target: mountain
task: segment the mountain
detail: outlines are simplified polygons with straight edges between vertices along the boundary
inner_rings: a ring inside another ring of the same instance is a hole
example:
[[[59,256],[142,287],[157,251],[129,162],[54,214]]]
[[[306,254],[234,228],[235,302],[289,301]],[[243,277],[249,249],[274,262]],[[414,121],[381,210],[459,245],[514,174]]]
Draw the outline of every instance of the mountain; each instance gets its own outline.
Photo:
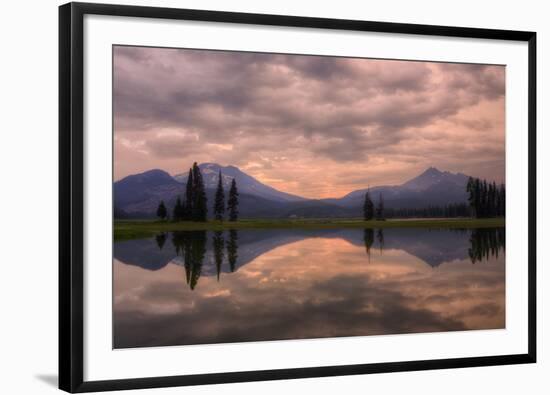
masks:
[[[361,216],[364,197],[367,189],[356,190],[340,198],[314,200],[301,197],[283,192],[264,184],[233,166],[223,166],[213,163],[204,163],[199,165],[204,179],[210,213],[220,170],[226,194],[232,179],[236,180],[240,196],[239,210],[242,217],[247,218],[328,217],[356,217]],[[386,208],[425,208],[431,206],[442,206],[454,203],[462,203],[467,201],[466,185],[469,176],[459,173],[453,173],[430,167],[418,176],[400,185],[390,186],[382,186],[370,188],[371,195],[375,203],[382,194]],[[184,195],[187,172],[173,176],[164,171],[156,169],[136,175],[132,175],[114,183],[114,201],[116,218],[153,218],[160,200],[164,201],[171,213],[177,197]]]
[[[384,200],[385,207],[390,208],[425,208],[431,206],[442,206],[457,203],[463,203],[467,201],[466,185],[469,177],[461,173],[453,173],[446,171],[443,172],[433,167],[430,167],[418,176],[400,185],[392,186],[381,186],[370,188],[371,197],[376,203],[381,194]],[[325,199],[326,202],[357,210],[362,206],[367,189],[361,189],[349,193],[342,198],[332,199]]]
[[[204,163],[199,165],[202,174],[206,189],[213,189],[217,188],[219,171],[222,173],[222,182],[226,191],[228,192],[232,179],[235,179],[239,189],[239,193],[252,195],[278,202],[293,202],[307,200],[304,198],[279,191],[269,186],[264,184],[233,166],[228,166],[224,167],[214,163]],[[178,182],[185,184],[188,176],[188,172],[184,173],[178,174],[173,177]]]
[[[421,191],[439,185],[453,184],[463,188],[467,183],[469,177],[461,173],[454,174],[447,171],[442,172],[434,167],[430,167],[420,175],[402,184],[401,187],[411,190]]]
[[[205,186],[209,204],[214,201],[215,188],[217,187],[219,171],[221,171],[224,188],[227,195],[232,179],[236,180],[240,196],[239,212],[242,217],[257,217],[270,218],[296,216],[321,216],[326,217],[349,216],[348,210],[329,203],[318,200],[311,200],[283,192],[264,184],[233,166],[224,167],[214,163],[204,163],[199,165]],[[188,173],[178,174],[172,177],[167,172],[155,169],[140,174],[128,176],[114,183],[114,197],[116,218],[153,218],[160,200],[164,201],[171,213],[178,196],[184,195]]]
[[[175,199],[178,193],[182,193],[182,186],[171,175],[164,171],[156,169],[139,174],[128,176],[119,181],[115,182],[113,187],[114,199],[115,213],[124,213],[124,218],[141,217],[148,217],[153,216],[161,199],[167,202]]]
[[[168,189],[179,186],[179,184],[165,171],[154,169],[140,174],[128,176],[114,184],[115,194],[117,198],[116,200],[122,204],[137,202],[149,197],[157,192],[162,193]]]

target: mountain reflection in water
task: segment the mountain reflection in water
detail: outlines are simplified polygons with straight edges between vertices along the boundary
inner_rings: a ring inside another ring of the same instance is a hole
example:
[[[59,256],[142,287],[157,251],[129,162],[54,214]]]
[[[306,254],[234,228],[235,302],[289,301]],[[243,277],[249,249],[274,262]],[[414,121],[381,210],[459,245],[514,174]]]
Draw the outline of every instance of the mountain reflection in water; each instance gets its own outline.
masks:
[[[408,333],[457,330],[503,328],[505,315],[504,296],[504,262],[505,228],[464,230],[402,229],[267,230],[193,231],[162,233],[152,238],[116,242],[114,248],[114,348],[364,335]]]

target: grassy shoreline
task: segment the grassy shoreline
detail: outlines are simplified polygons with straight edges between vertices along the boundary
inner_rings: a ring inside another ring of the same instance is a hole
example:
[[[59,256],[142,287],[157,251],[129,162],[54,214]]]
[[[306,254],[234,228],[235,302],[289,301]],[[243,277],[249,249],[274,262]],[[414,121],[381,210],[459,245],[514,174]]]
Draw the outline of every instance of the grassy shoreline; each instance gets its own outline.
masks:
[[[364,221],[360,219],[299,219],[295,220],[285,219],[245,219],[234,222],[220,222],[216,221],[200,222],[180,222],[136,220],[114,221],[114,241],[149,237],[161,232],[193,230],[202,230],[257,229],[325,229],[348,228],[441,228],[456,229],[501,227],[505,226],[505,218],[478,219],[470,218],[443,218],[441,219],[400,219],[381,221]]]

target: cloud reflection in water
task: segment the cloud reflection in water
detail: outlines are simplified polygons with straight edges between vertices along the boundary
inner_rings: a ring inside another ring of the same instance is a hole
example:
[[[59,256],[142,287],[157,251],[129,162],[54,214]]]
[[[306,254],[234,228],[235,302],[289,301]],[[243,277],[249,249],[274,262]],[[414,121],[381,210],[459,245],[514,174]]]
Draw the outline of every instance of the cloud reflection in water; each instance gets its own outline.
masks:
[[[114,348],[348,336],[393,334],[503,328],[505,324],[505,277],[504,254],[474,254],[486,258],[473,264],[469,252],[473,246],[488,244],[483,242],[472,243],[471,238],[480,236],[469,232],[401,230],[384,229],[384,250],[380,249],[375,232],[374,241],[361,230],[350,229],[326,232],[238,231],[238,237],[231,242],[229,232],[190,237],[205,245],[194,246],[193,263],[181,256],[177,257],[169,236],[158,246],[155,239],[116,243],[115,250]],[[232,244],[232,254],[236,255],[232,273],[226,247]],[[136,243],[141,245],[140,253],[133,257],[128,251],[137,249]],[[142,260],[155,263],[148,268]],[[216,246],[224,246],[224,251],[216,251]],[[197,270],[200,276],[190,278]],[[196,266],[201,254],[200,268]]]

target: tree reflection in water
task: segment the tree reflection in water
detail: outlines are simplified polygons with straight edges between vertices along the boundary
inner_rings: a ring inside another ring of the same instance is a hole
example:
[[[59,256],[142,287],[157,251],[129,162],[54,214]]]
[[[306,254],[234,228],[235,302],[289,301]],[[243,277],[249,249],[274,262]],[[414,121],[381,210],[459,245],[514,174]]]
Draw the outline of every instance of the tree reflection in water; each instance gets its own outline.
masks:
[[[174,246],[177,257],[181,257],[185,268],[187,283],[192,290],[195,288],[199,280],[207,251],[208,231],[180,231],[178,232],[172,232],[172,242]],[[218,231],[212,232],[212,251],[214,263],[216,267],[216,274],[219,281],[223,263],[226,257],[231,272],[234,272],[238,256],[238,234],[236,230],[229,230],[227,242],[223,231]],[[165,234],[160,234],[155,237],[160,248],[164,243],[163,238],[166,238]]]
[[[217,280],[219,281],[222,263],[223,263],[224,253],[224,248],[225,242],[222,231],[215,231],[213,237],[213,242],[214,256],[216,267]]]
[[[200,277],[203,263],[206,252],[207,232],[205,231],[186,231],[184,232],[172,232],[172,241],[176,251],[176,255],[182,257],[184,261],[184,265],[186,273],[186,282],[193,290],[196,286]]]
[[[238,256],[238,231],[233,229],[229,231],[229,239],[227,245],[227,252],[228,260],[231,272],[235,272],[235,267]]]
[[[481,262],[486,260],[493,256],[498,257],[500,250],[505,251],[505,228],[491,228],[483,229],[481,228],[472,230],[470,237],[470,246],[468,253],[472,263]]]
[[[470,230],[464,229],[450,229],[458,234],[470,233],[469,240],[468,256],[473,264],[480,262],[489,260],[491,257],[498,258],[499,254],[505,251],[505,228],[479,228]],[[374,229],[364,229],[364,233],[363,237],[366,253],[370,263],[371,256],[370,252],[374,242]],[[376,233],[376,237],[381,255],[385,247],[384,230],[378,229]]]
[[[157,244],[159,248],[159,250],[162,250],[164,245],[166,241],[166,232],[165,234],[164,232],[157,235],[156,235],[155,239]]]
[[[384,234],[382,229],[378,229],[377,235],[378,243],[379,241],[380,254],[382,254],[384,246]]]
[[[230,230],[225,232],[221,231],[210,232],[204,231],[185,231],[172,233],[172,241],[177,255],[185,268],[187,283],[192,290],[196,287],[200,277],[205,258],[209,254],[208,263],[215,265],[215,272],[219,282],[224,262],[227,261],[230,273],[235,272],[238,257],[239,237],[237,230]],[[470,236],[467,240],[468,250],[464,249],[464,258],[469,257],[472,263],[486,261],[493,257],[497,258],[505,249],[505,228],[467,229],[452,230],[458,235]],[[420,251],[410,250],[400,244],[403,240],[395,237],[389,237],[386,241],[383,229],[363,229],[363,241],[367,257],[370,263],[372,248],[377,244],[381,255],[385,248],[400,248],[417,256],[433,266],[437,266],[442,259],[441,255],[448,252],[445,245],[437,245],[437,238],[434,242],[437,246],[437,250],[430,250],[432,255],[437,254],[438,261],[430,263],[430,255],[422,255]],[[155,237],[158,248],[162,250],[167,237],[167,233],[161,233]],[[211,233],[211,246],[207,248],[208,233]],[[420,241],[411,245],[424,246]],[[448,260],[457,259],[451,255],[447,257]],[[413,235],[412,240],[416,240]]]
[[[365,247],[369,262],[370,262],[370,251],[372,246],[374,242],[374,230],[369,228],[365,228],[367,229],[364,229],[364,239]]]

